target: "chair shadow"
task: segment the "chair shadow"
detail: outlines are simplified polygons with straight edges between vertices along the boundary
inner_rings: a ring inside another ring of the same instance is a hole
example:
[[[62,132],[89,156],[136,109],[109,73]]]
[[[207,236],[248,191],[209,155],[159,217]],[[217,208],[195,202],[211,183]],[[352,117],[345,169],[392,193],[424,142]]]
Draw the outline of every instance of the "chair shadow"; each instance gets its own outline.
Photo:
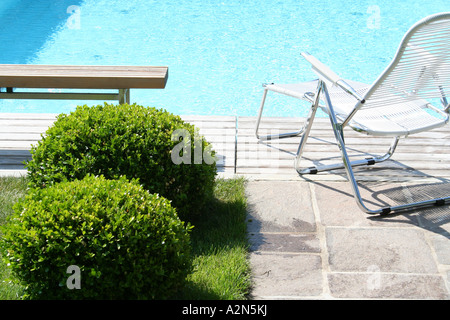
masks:
[[[434,183],[424,183],[412,185],[405,185],[389,188],[385,190],[374,192],[372,197],[379,198],[381,194],[398,204],[414,201],[424,201],[430,199],[448,197],[450,194],[450,180]],[[402,213],[396,213],[381,217],[370,217],[370,219],[383,219],[383,220],[395,222],[395,218],[400,215],[409,218],[416,217],[418,221],[417,222],[420,227],[436,233],[438,233],[450,239],[450,232],[441,226],[450,224],[450,204],[445,205],[437,206],[419,209],[415,209]]]
[[[353,169],[359,187],[371,196],[364,198],[365,204],[374,207],[383,207],[403,204],[405,203],[422,201],[430,199],[448,197],[450,193],[450,180],[445,178],[437,177],[420,171],[404,163],[391,159],[373,166],[357,167]],[[410,219],[411,223],[428,230],[442,235],[450,239],[450,233],[443,226],[450,223],[450,205],[446,205],[417,209],[381,216],[368,216],[368,219],[388,221],[393,223],[398,222],[405,223],[404,219],[395,219],[400,216]],[[306,181],[352,198],[355,196],[344,190],[338,190],[322,182],[317,181],[313,176],[307,175],[299,176]],[[336,156],[332,156],[318,160],[306,157],[302,158],[316,165],[324,165],[328,161],[340,162],[342,160],[337,149]],[[358,155],[350,155],[350,159],[378,155],[347,146],[347,150],[360,154]],[[348,181],[347,173],[344,169],[340,169],[317,174],[322,175],[334,174]],[[267,146],[295,157],[295,153],[274,145],[269,141],[261,143]],[[326,140],[314,137],[309,138],[323,142],[327,142]],[[383,174],[383,179],[377,181],[376,177]],[[373,189],[375,185],[384,187],[378,190]],[[393,181],[388,181],[388,172]],[[367,176],[371,176],[371,181],[366,181]],[[329,144],[338,147],[335,143]],[[420,181],[422,178],[428,182]],[[396,182],[396,186],[391,185]]]

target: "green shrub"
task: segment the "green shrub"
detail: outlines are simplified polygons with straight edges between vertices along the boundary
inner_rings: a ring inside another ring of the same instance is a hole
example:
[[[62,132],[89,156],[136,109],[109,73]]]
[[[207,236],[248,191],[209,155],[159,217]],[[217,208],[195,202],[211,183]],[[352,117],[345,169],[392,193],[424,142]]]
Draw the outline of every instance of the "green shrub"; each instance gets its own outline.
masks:
[[[26,288],[28,298],[39,299],[162,299],[169,297],[178,290],[191,270],[190,243],[190,225],[185,225],[178,217],[175,210],[165,198],[150,193],[134,180],[130,182],[126,179],[108,180],[103,177],[88,176],[81,180],[59,183],[46,188],[30,190],[27,196],[16,204],[7,224],[3,227],[2,256],[6,258],[15,276]],[[67,272],[70,265],[80,267],[80,289],[67,287],[67,283],[72,274]]]
[[[144,187],[152,193],[157,193],[171,200],[173,205],[183,219],[189,219],[198,212],[212,193],[216,171],[216,164],[203,156],[200,163],[194,163],[194,155],[199,153],[214,156],[211,145],[201,137],[194,126],[184,122],[181,118],[163,110],[135,105],[112,105],[106,104],[90,107],[81,105],[70,115],[59,115],[53,126],[49,128],[39,143],[31,149],[32,158],[27,164],[32,187],[44,187],[61,181],[81,179],[88,174],[103,175],[109,179],[115,179],[120,176],[126,176],[130,179],[137,178]],[[184,142],[190,137],[191,142],[183,155],[191,154],[191,162],[178,164],[172,161],[173,152],[180,152],[180,141],[171,137],[178,129],[189,133]]]

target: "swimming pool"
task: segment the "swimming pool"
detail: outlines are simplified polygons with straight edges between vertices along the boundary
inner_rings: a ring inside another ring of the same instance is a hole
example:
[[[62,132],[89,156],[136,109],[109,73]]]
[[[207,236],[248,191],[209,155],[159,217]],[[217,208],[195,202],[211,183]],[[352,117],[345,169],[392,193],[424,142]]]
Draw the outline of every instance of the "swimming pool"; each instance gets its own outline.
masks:
[[[311,80],[315,76],[299,53],[306,50],[323,61],[342,76],[369,83],[387,66],[406,30],[418,20],[430,14],[450,10],[448,2],[442,0],[393,2],[385,0],[355,1],[314,1],[284,0],[271,1],[251,0],[180,0],[176,1],[148,0],[58,0],[36,1],[4,0],[0,6],[0,40],[4,49],[0,53],[0,63],[115,65],[169,65],[169,80],[165,90],[132,90],[131,100],[139,104],[164,108],[176,114],[255,116],[259,105],[262,93],[261,82],[287,82]],[[0,112],[56,113],[69,112],[79,104],[95,104],[99,102],[73,101],[38,101],[2,100],[0,104]],[[276,100],[264,110],[267,115],[277,116],[306,115],[306,105],[300,106],[297,101],[289,98]]]

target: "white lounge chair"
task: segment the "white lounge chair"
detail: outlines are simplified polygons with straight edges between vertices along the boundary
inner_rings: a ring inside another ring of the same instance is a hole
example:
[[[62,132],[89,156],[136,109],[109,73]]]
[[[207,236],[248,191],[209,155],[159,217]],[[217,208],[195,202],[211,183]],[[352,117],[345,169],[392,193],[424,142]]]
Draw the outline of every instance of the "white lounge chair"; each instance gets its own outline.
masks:
[[[295,84],[264,84],[264,93],[256,124],[256,136],[261,141],[302,135],[295,160],[295,168],[299,174],[314,174],[322,171],[345,168],[359,207],[366,213],[375,214],[387,214],[391,212],[415,209],[424,207],[444,205],[450,202],[450,197],[440,198],[371,210],[363,202],[351,167],[366,165],[372,165],[389,159],[394,152],[401,137],[443,126],[449,121],[450,77],[450,12],[429,16],[416,23],[405,35],[393,60],[372,85],[369,85],[343,79],[314,57],[307,53],[301,54],[311,65],[319,80]],[[277,135],[261,136],[258,131],[268,90],[308,101],[313,103],[303,128],[299,131]],[[308,137],[318,107],[324,110],[329,116],[336,139],[342,154],[343,163],[306,168],[299,168],[303,149]],[[346,126],[368,135],[393,137],[393,141],[386,155],[350,162],[346,149],[343,130]]]

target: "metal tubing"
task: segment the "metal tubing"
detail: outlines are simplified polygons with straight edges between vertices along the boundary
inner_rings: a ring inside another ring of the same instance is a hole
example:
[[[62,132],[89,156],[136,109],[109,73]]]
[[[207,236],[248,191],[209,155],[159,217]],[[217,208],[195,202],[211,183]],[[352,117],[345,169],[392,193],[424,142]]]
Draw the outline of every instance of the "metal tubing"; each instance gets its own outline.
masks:
[[[321,81],[322,90],[325,97],[325,105],[329,111],[329,116],[333,129],[334,134],[341,152],[343,163],[352,187],[352,190],[358,206],[359,206],[362,211],[369,213],[372,212],[364,204],[358,188],[356,180],[354,176],[353,170],[350,163],[351,163],[348,156],[342,134],[341,126],[337,121],[328,91],[325,83]]]
[[[449,113],[450,104],[449,104],[443,88],[440,84],[438,87],[441,94],[441,102],[444,107],[444,112]]]
[[[387,160],[391,158],[398,144],[400,137],[395,137],[387,153],[380,156],[356,160],[350,162],[351,167],[355,167],[367,165],[373,165]],[[309,168],[300,169],[298,164],[296,168],[299,174],[308,174],[340,169],[344,169],[345,167],[344,163],[336,163],[327,165],[317,166]],[[339,133],[344,137],[342,132]],[[345,143],[344,138],[342,139]]]
[[[339,124],[334,113],[333,107],[328,93],[326,85],[324,82],[320,81],[319,85],[325,97],[325,103],[333,129],[334,134],[341,152],[343,163],[345,169],[350,183],[351,183],[353,194],[359,208],[364,212],[368,214],[380,214],[382,215],[394,212],[400,212],[429,207],[446,205],[450,203],[450,197],[438,198],[388,207],[372,210],[366,207],[362,198],[353,172],[352,165],[362,165],[358,161],[350,162],[346,149],[341,128],[341,124]],[[381,162],[390,158],[398,145],[399,137],[395,137],[388,152],[384,156],[373,158],[371,162]]]
[[[305,132],[302,138],[296,155],[295,162],[295,167],[296,171],[300,174],[308,174],[339,169],[345,168],[344,162],[334,164],[319,166],[312,168],[307,168],[301,169],[300,164],[302,153],[308,137],[314,117],[319,105],[320,98],[320,94],[322,90],[322,86],[319,81],[318,86],[316,91],[315,98],[309,115],[306,121],[305,128]],[[387,153],[381,156],[365,159],[349,162],[352,167],[367,165],[385,161],[389,159],[393,154],[398,144],[399,137],[395,137]],[[342,140],[345,144],[342,127],[337,124],[335,126],[339,132]]]
[[[257,118],[256,124],[255,131],[256,138],[260,141],[279,139],[291,137],[295,137],[301,135],[304,131],[304,129],[294,132],[271,135],[260,136],[259,133],[259,128],[266,99],[268,91],[268,89],[264,87],[264,91],[262,100]]]
[[[315,98],[311,106],[311,108],[305,123],[304,128],[304,133],[302,136],[297,152],[295,159],[294,166],[298,173],[300,174],[299,167],[303,151],[303,149],[309,136],[310,132],[315,116],[316,113],[319,106],[320,94],[322,89],[321,85],[321,81],[319,81],[316,91]]]

